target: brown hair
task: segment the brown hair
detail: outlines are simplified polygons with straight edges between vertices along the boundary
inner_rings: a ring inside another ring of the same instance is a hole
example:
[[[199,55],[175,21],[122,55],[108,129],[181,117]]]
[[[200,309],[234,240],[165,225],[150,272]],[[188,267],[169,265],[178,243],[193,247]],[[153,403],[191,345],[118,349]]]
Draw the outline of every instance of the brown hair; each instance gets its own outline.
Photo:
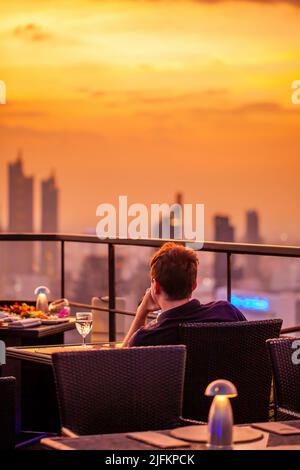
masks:
[[[198,259],[196,254],[193,250],[177,244],[173,242],[166,242],[152,257],[150,263],[150,268],[151,278],[155,279],[167,295],[170,300],[179,300],[191,297],[197,277]]]

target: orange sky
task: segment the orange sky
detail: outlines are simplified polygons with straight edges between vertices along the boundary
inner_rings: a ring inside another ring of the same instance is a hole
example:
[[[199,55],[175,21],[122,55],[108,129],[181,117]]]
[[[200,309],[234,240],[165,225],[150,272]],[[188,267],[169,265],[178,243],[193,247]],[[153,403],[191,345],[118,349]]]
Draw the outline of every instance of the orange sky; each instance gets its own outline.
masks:
[[[14,159],[18,148],[23,147],[26,171],[42,178],[55,169],[61,192],[60,226],[62,231],[79,231],[96,226],[95,209],[102,202],[115,202],[118,195],[127,194],[130,202],[152,203],[172,201],[176,190],[183,190],[185,201],[204,203],[206,211],[206,238],[212,238],[210,221],[213,213],[230,213],[241,237],[244,212],[247,208],[257,208],[261,213],[263,235],[270,241],[278,242],[281,232],[288,233],[290,243],[298,239],[300,166],[300,107],[291,104],[291,83],[300,77],[300,7],[294,6],[298,2],[254,1],[190,1],[168,0],[154,1],[40,0],[11,0],[0,4],[0,79],[6,81],[8,104],[0,107],[0,170],[1,218],[6,221],[6,163]]]

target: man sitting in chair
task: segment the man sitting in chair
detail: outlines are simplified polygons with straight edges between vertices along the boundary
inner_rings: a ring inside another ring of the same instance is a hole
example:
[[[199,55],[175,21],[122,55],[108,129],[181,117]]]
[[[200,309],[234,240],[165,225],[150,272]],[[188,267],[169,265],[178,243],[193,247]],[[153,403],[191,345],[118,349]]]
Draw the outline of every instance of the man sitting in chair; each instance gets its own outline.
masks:
[[[167,242],[151,257],[150,266],[151,286],[146,292],[138,308],[134,319],[127,335],[123,343],[123,347],[130,346],[168,345],[179,343],[178,326],[184,322],[223,322],[246,321],[244,315],[234,306],[226,301],[219,301],[202,304],[198,299],[192,299],[192,294],[197,286],[198,257],[194,251],[172,242]],[[161,311],[155,320],[148,323],[147,318],[149,314],[157,310]]]

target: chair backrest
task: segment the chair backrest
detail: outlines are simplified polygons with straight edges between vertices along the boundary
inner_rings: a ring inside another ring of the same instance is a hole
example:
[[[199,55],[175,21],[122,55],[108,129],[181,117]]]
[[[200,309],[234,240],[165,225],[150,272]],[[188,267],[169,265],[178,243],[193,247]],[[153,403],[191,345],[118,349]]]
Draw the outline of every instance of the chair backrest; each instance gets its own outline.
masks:
[[[185,346],[164,346],[68,352],[53,354],[53,364],[56,381],[62,426],[66,427],[79,434],[94,434],[149,430],[166,429],[178,426],[182,410],[182,402],[185,362]]]
[[[0,380],[0,449],[13,449],[15,445],[15,429],[16,421],[15,423],[16,397],[16,379],[13,377],[1,377]]]
[[[276,320],[218,323],[186,323],[181,325],[180,330],[181,343],[187,346],[187,358],[184,394],[183,417],[207,421],[211,399],[204,396],[206,386],[211,382],[217,379],[227,379],[236,385],[238,392],[238,397],[231,399],[234,415],[234,422],[239,423],[248,423],[268,420],[268,416],[272,375],[266,344],[266,339],[279,337],[282,320]]]
[[[300,340],[296,338],[283,338],[271,339],[266,342],[269,350],[272,365],[274,380],[275,390],[276,408],[285,408],[300,413],[300,369],[299,356]]]

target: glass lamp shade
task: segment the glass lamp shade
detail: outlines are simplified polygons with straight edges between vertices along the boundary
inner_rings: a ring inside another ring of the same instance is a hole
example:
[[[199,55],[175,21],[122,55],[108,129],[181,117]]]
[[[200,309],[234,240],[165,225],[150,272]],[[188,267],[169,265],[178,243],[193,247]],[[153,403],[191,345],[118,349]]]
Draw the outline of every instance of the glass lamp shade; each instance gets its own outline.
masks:
[[[237,390],[234,384],[231,382],[227,380],[220,379],[212,382],[207,386],[205,393],[206,396],[215,396],[220,395],[230,397],[236,397],[237,395]]]

